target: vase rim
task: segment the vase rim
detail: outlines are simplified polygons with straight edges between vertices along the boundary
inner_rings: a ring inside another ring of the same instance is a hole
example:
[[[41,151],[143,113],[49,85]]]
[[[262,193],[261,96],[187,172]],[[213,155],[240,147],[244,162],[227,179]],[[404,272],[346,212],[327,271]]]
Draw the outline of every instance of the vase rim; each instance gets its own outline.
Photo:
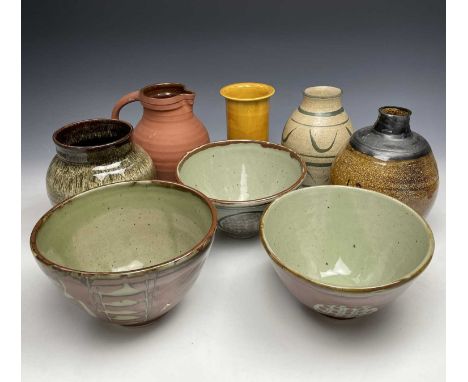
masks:
[[[244,102],[254,101],[258,101],[270,98],[275,94],[275,88],[272,86],[264,83],[252,82],[240,82],[238,83],[233,83],[223,86],[220,90],[220,95],[229,100]]]
[[[122,145],[130,141],[131,136],[133,129],[132,125],[128,122],[114,119],[98,118],[96,119],[88,119],[70,123],[55,131],[52,138],[55,144],[60,151],[65,151],[81,153],[85,153],[103,150],[108,148]],[[104,137],[100,143],[98,138],[95,142],[91,141],[86,145],[84,141],[72,143],[66,138],[69,138],[79,130],[88,128],[90,133],[100,131],[105,126],[108,128],[117,130],[115,136]]]
[[[383,115],[390,116],[393,118],[408,118],[411,116],[412,112],[411,110],[403,107],[397,106],[383,106],[378,109],[379,113]]]
[[[307,88],[303,91],[303,95],[309,98],[320,99],[328,99],[337,98],[341,97],[343,93],[342,89],[337,87],[325,85],[321,85],[317,86],[312,86]]]

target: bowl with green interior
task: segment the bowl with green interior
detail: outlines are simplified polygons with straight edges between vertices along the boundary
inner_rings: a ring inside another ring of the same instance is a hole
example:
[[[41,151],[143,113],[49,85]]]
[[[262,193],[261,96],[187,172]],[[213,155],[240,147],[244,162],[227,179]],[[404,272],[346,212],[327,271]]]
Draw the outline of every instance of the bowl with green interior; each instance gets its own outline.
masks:
[[[195,188],[209,197],[217,208],[219,229],[236,238],[248,238],[258,234],[260,217],[267,206],[276,198],[300,187],[306,175],[306,167],[299,155],[286,147],[268,142],[249,140],[229,140],[209,143],[199,147],[186,154],[178,164],[176,176],[180,183]]]
[[[207,256],[216,230],[216,211],[210,200],[196,190],[175,183],[154,181],[137,181],[117,183],[96,188],[77,195],[62,202],[47,212],[35,225],[30,238],[31,250],[40,267],[62,290],[65,296],[75,301],[90,315],[112,323],[131,326],[149,323],[177,305],[196,280]]]
[[[337,318],[351,318],[370,314],[376,312],[399,296],[430,263],[434,249],[434,239],[431,229],[422,217],[409,207],[395,199],[373,191],[343,186],[318,186],[292,192],[278,199],[269,206],[262,218],[260,230],[261,240],[278,276],[290,292],[302,303],[320,313]]]

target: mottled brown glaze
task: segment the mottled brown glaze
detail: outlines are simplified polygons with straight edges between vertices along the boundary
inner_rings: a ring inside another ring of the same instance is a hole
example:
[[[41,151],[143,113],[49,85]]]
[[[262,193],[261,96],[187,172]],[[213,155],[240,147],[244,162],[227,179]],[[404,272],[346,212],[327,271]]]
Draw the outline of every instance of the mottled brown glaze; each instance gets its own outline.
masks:
[[[112,119],[119,119],[119,114],[122,107],[131,102],[139,101],[143,107],[143,116],[136,126],[133,136],[133,141],[145,149],[151,157],[158,171],[158,179],[174,181],[177,164],[187,152],[201,145],[209,142],[208,132],[202,123],[193,113],[193,105],[195,97],[195,93],[186,89],[183,84],[175,83],[162,83],[147,86],[138,91],[132,92],[122,97],[115,105],[112,111]]]
[[[424,216],[429,212],[436,198],[439,180],[437,166],[432,152],[416,159],[404,160],[393,160],[383,161],[355,150],[349,143],[338,155],[331,169],[331,182],[335,185],[344,185],[368,189],[383,193],[402,201]]]
[[[141,147],[131,142],[132,126],[127,122],[108,119],[92,119],[69,124],[56,131],[53,135],[53,140],[56,146],[57,155],[52,159],[47,172],[46,185],[48,196],[53,205],[77,194],[102,185],[131,180],[150,180],[156,178],[156,172],[150,157]]]

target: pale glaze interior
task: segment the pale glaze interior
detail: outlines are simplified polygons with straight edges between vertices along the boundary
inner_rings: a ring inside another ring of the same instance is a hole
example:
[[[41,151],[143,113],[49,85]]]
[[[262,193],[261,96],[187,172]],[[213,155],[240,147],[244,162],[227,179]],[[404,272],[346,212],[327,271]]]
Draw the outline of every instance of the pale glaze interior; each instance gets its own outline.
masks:
[[[300,178],[302,171],[300,162],[291,156],[289,152],[273,148],[265,147],[258,143],[247,143],[243,142],[217,146],[209,147],[190,156],[179,168],[179,177],[183,184],[190,186],[200,191],[209,197],[214,199],[230,201],[242,201],[253,200],[268,197],[285,190],[293,185]]]
[[[122,183],[96,189],[80,195],[56,210],[42,226],[37,233],[37,247],[44,257],[57,264],[77,270],[94,272],[127,271],[156,265],[170,260],[188,251],[201,241],[208,232],[212,222],[211,210],[202,198],[187,191],[159,186],[153,183]]]
[[[349,187],[323,186],[308,188],[290,193],[275,201],[266,212],[263,219],[265,240],[272,253],[287,267],[309,280],[338,287],[373,287],[392,283],[411,273],[431,257],[433,246],[432,233],[422,218],[408,207],[395,200],[377,193]]]

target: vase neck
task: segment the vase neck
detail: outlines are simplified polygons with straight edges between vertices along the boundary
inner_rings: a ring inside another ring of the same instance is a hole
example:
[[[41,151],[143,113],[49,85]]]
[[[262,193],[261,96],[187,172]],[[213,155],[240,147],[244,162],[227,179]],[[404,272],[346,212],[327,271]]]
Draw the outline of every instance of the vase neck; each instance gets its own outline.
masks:
[[[411,131],[409,123],[411,112],[409,109],[392,106],[384,106],[379,109],[379,115],[377,120],[374,125],[362,128],[354,132],[350,139],[349,143],[355,150],[383,161],[396,160],[410,160],[419,158],[430,153],[431,148],[428,142],[420,135]]]
[[[392,106],[387,106],[379,108],[378,118],[373,127],[377,131],[384,134],[388,135],[401,136],[406,136],[411,134],[410,123],[410,119],[411,111],[405,108]]]
[[[65,161],[78,164],[89,163],[97,164],[108,163],[124,156],[132,149],[133,145],[131,141],[132,126],[125,122],[117,120],[105,119],[96,119],[77,122],[66,126],[58,130],[54,133],[53,138],[58,156]]]
[[[316,86],[314,87],[310,87],[304,90],[302,103],[299,108],[299,111],[313,116],[330,116],[338,114],[343,111],[342,105],[341,94],[342,94],[341,89],[328,86]]]

